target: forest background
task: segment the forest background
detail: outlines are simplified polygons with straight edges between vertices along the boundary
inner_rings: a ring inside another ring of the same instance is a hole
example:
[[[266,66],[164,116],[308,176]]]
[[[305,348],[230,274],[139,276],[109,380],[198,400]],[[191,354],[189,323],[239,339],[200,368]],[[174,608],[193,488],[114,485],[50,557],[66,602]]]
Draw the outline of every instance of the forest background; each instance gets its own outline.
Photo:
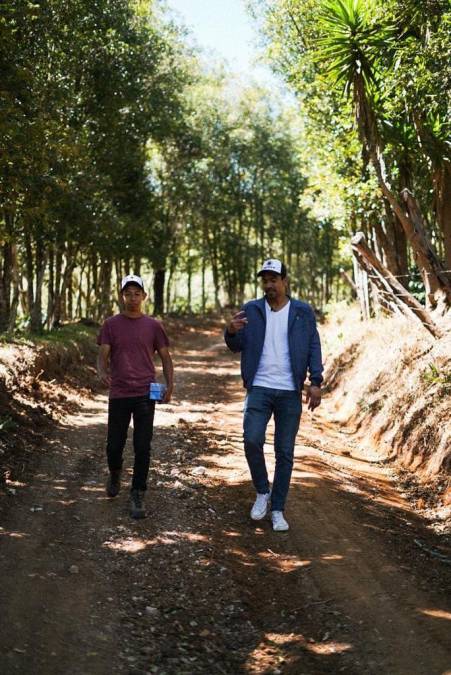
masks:
[[[295,96],[290,101],[259,85],[237,86],[225,67],[206,61],[188,42],[186,30],[175,24],[161,2],[132,0],[10,1],[2,4],[0,16],[0,56],[3,74],[0,89],[0,332],[28,328],[37,333],[83,317],[99,320],[117,310],[119,279],[130,271],[146,277],[153,312],[201,311],[239,303],[256,293],[256,268],[266,256],[280,256],[289,266],[292,292],[323,310],[332,302],[351,294],[339,270],[352,268],[349,238],[359,230],[388,270],[433,311],[444,313],[451,303],[451,159],[449,98],[451,78],[451,13],[446,0],[303,0],[253,0],[248,8],[259,27],[269,61],[285,79]]]

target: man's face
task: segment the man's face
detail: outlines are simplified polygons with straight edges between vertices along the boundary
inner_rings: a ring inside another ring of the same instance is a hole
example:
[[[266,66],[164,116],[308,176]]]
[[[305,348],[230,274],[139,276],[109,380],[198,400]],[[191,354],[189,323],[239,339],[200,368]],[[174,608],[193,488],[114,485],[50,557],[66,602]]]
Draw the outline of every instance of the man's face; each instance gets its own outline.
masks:
[[[134,283],[130,283],[123,289],[122,294],[125,310],[135,312],[140,310],[142,304],[146,297],[146,295],[141,287]]]
[[[280,299],[286,295],[286,284],[285,279],[282,279],[281,275],[274,273],[268,272],[264,272],[261,276],[261,286],[266,296],[270,299]]]

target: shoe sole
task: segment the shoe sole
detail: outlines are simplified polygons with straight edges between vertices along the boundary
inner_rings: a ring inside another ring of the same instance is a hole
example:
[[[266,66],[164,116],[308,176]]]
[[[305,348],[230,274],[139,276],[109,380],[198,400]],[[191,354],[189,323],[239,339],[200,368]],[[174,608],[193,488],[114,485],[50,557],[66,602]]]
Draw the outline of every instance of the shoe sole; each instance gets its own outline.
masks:
[[[257,521],[263,520],[267,515],[269,510],[269,506],[262,515],[256,516],[251,514],[250,516],[252,520]]]
[[[143,519],[146,517],[146,513],[144,511],[142,512],[134,513],[130,513],[130,517],[134,519]]]
[[[119,494],[121,487],[120,483],[116,489],[112,487],[110,482],[108,481],[105,487],[106,495],[111,498],[115,497]]]
[[[107,489],[106,491],[106,495],[110,498],[114,498],[115,497],[119,494],[119,490],[116,492],[112,492]]]

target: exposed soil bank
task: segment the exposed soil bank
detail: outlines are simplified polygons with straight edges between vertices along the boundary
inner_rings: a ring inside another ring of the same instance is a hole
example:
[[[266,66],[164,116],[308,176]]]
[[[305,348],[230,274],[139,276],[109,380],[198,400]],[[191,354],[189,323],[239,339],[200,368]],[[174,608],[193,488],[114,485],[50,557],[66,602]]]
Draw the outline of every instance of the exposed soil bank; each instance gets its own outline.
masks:
[[[444,518],[451,515],[451,330],[441,340],[435,340],[422,328],[401,318],[380,318],[367,323],[359,322],[356,309],[350,308],[339,313],[325,329],[328,350],[325,373],[331,412],[329,419],[345,427],[359,446],[366,449],[369,455],[384,460],[392,460],[396,466],[412,474],[411,481],[430,486],[429,490],[419,490],[418,497],[427,505],[429,491],[434,502],[444,507],[442,514]]]
[[[8,478],[18,477],[28,464],[34,461],[50,428],[68,412],[75,411],[98,386],[95,373],[95,364],[97,349],[95,343],[95,329],[79,324],[64,328],[45,339],[34,342],[28,341],[6,342],[0,343],[0,486]]]

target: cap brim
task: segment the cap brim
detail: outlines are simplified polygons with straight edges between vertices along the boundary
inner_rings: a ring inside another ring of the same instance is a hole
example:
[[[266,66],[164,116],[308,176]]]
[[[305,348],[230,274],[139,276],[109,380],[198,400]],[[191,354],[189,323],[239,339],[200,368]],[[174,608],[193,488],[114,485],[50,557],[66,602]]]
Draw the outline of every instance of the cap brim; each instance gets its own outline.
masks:
[[[282,277],[282,273],[274,270],[263,269],[265,270],[261,270],[257,273],[257,277],[259,277],[263,275],[264,273],[277,274]]]

